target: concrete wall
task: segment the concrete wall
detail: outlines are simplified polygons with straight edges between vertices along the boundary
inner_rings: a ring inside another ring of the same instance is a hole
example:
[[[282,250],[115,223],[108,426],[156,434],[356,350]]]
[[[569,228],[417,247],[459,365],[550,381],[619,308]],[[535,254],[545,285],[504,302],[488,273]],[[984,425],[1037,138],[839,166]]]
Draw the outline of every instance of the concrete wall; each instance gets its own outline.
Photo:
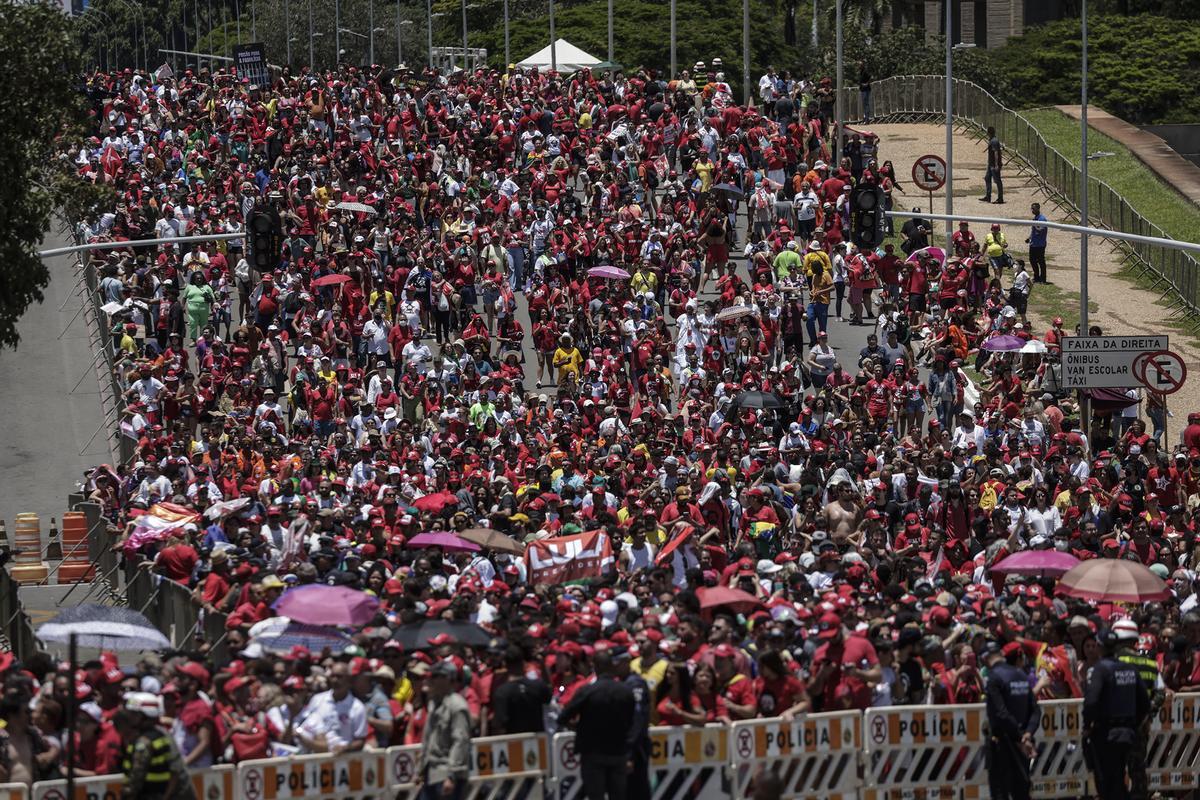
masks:
[[[1141,126],[1142,129],[1160,137],[1175,151],[1196,165],[1200,167],[1200,124],[1166,124]]]

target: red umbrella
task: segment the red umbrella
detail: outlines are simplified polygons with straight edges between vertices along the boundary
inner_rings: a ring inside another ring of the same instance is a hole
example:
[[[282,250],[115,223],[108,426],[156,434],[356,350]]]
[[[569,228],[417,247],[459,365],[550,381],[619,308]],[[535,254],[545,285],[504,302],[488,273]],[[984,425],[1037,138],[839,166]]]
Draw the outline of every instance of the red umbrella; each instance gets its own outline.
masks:
[[[316,279],[310,284],[314,287],[319,287],[342,284],[351,280],[350,276],[345,274],[333,273]]]
[[[1165,600],[1171,598],[1171,593],[1164,581],[1139,562],[1122,559],[1094,559],[1081,562],[1063,575],[1058,586],[1058,593],[1089,600],[1117,602],[1142,603]]]
[[[754,596],[740,589],[719,586],[717,587],[701,587],[696,592],[703,610],[709,610],[719,607],[725,607],[736,613],[746,613],[762,607],[762,602]]]
[[[1006,557],[991,568],[991,572],[1000,574],[1003,581],[1003,575],[1012,574],[1059,578],[1079,563],[1079,559],[1069,553],[1052,550],[1025,550]]]
[[[414,501],[412,505],[419,510],[434,513],[440,513],[448,506],[457,505],[457,497],[452,493],[447,491],[443,491],[426,495]]]

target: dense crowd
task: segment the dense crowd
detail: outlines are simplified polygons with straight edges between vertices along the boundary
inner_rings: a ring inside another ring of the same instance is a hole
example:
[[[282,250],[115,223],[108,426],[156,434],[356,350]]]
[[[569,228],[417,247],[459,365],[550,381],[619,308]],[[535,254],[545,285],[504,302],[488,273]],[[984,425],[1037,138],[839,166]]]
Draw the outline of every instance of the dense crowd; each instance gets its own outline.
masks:
[[[429,709],[463,708],[472,735],[561,729],[580,714],[574,700],[602,673],[636,686],[641,724],[685,725],[894,704],[975,702],[982,698],[989,665],[1020,650],[1038,698],[1082,697],[1106,630],[1156,665],[1166,690],[1200,689],[1200,616],[1194,526],[1200,495],[1200,421],[1192,417],[1178,444],[1164,441],[1161,405],[1133,394],[1086,419],[1061,382],[1062,319],[1043,332],[1025,316],[1034,278],[1008,246],[1026,234],[959,226],[949,253],[930,247],[931,225],[914,215],[874,252],[851,244],[849,193],[855,184],[878,184],[896,209],[905,190],[878,136],[862,127],[832,128],[833,86],[766,72],[752,108],[737,104],[717,58],[669,81],[647,69],[616,74],[365,69],[278,74],[263,87],[219,70],[89,75],[96,135],[73,156],[83,180],[111,182],[119,205],[79,226],[81,239],[131,241],[220,233],[244,234],[221,242],[117,248],[91,255],[110,316],[133,461],[90,472],[85,491],[102,506],[125,564],[189,586],[205,615],[223,615],[226,631],[189,651],[85,664],[73,698],[53,662],[23,665],[42,689],[10,680],[3,710],[9,736],[30,735],[36,762],[8,768],[45,776],[62,760],[64,707],[80,702],[77,774],[122,770],[114,719],[128,703],[170,732],[190,768],[283,752],[324,752],[422,741],[435,766],[452,748],[428,733]],[[1056,597],[1056,579],[992,572],[1005,557],[1026,549],[1138,560],[1168,581],[1175,599],[1130,607]],[[380,603],[373,618],[327,649],[274,649],[257,635],[286,591],[315,582],[366,591]],[[412,545],[418,537],[486,528],[524,544],[575,541],[595,558],[553,562],[578,580],[540,580],[540,560],[510,549]],[[279,213],[283,246],[260,271],[244,237],[250,215],[267,207]],[[442,621],[446,632],[405,646],[402,631]],[[984,346],[999,336],[1019,340],[1000,352]],[[1032,245],[1046,248],[1035,207]]]

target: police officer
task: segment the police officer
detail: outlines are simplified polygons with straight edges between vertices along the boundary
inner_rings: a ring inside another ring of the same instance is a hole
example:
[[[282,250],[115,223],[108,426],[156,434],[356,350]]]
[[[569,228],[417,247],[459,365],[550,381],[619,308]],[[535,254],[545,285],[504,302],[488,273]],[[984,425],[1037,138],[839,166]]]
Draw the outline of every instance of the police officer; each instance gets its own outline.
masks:
[[[1115,621],[1112,628],[1119,641],[1117,658],[1120,662],[1133,666],[1150,694],[1150,712],[1136,729],[1129,760],[1130,784],[1130,795],[1133,800],[1147,800],[1149,793],[1147,769],[1147,753],[1150,723],[1153,716],[1157,712],[1165,698],[1165,684],[1161,677],[1157,661],[1150,654],[1152,646],[1143,648],[1141,643],[1143,638],[1133,620],[1127,618]]]
[[[1101,800],[1128,800],[1129,794],[1125,783],[1126,767],[1138,728],[1150,715],[1149,692],[1134,666],[1120,661],[1117,656],[1121,642],[1116,632],[1107,629],[1099,637],[1106,654],[1088,673],[1083,708],[1085,742],[1098,794]]]
[[[628,800],[650,800],[650,788],[648,768],[651,745],[649,735],[649,730],[651,707],[651,694],[647,681],[639,674],[631,671],[631,662],[634,655],[626,648],[618,647],[612,650],[616,673],[623,683],[633,691],[635,703],[632,750],[632,767],[629,775],[627,791]]]
[[[607,650],[598,650],[593,659],[596,680],[577,691],[561,712],[559,721],[576,728],[575,748],[581,763],[581,781],[587,800],[626,800],[628,793],[628,778],[632,766],[633,746],[639,732],[634,728],[636,705],[633,689],[617,678],[612,654]]]
[[[127,695],[124,707],[114,716],[114,725],[124,743],[123,771],[128,780],[124,788],[124,797],[140,800],[196,800],[196,795],[183,760],[172,738],[157,726],[162,712],[161,700],[156,694],[141,692],[132,692]]]
[[[1040,725],[1041,716],[1026,667],[1023,647],[1018,642],[1011,642],[1000,648],[994,642],[989,647],[989,673],[986,688],[986,706],[989,728],[989,784],[993,800],[1029,800],[1031,787],[1030,763],[1036,752],[1033,735]]]

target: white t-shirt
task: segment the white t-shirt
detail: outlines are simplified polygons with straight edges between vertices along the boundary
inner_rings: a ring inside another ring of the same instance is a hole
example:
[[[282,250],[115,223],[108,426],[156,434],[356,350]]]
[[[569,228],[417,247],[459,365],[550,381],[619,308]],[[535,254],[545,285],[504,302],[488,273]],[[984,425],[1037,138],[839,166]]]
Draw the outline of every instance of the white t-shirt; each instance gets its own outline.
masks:
[[[303,713],[304,719],[300,726],[300,730],[306,737],[313,737],[324,734],[329,748],[347,744],[356,739],[365,739],[368,729],[365,705],[349,692],[341,701],[334,700],[332,690],[315,695],[311,700]]]

